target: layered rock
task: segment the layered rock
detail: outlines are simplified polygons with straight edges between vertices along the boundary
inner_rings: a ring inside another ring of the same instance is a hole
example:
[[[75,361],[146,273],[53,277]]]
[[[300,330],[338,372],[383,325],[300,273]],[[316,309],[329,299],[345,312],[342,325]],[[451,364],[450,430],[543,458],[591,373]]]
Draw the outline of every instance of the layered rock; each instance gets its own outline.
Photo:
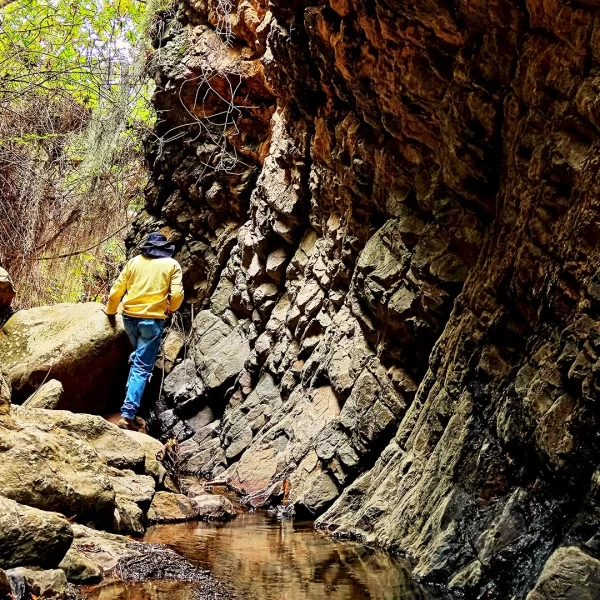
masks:
[[[554,588],[565,548],[581,548],[567,557],[595,573],[599,549],[595,529],[600,520],[597,486],[600,458],[594,400],[598,392],[600,300],[596,147],[599,139],[597,9],[591,1],[576,6],[529,2],[466,3],[330,1],[318,3],[234,3],[229,19],[236,41],[225,47],[217,38],[223,16],[215,2],[184,2],[168,18],[152,62],[158,84],[155,104],[166,111],[156,134],[182,133],[177,140],[148,147],[154,177],[130,247],[135,247],[149,229],[165,228],[177,243],[188,289],[191,340],[182,360],[165,379],[165,393],[155,406],[155,426],[165,435],[185,440],[187,470],[226,480],[256,506],[279,502],[286,492],[298,510],[321,515],[321,526],[411,555],[419,577],[473,598],[520,598]],[[228,105],[235,115],[217,134],[212,124]],[[222,162],[237,156],[235,170]]]

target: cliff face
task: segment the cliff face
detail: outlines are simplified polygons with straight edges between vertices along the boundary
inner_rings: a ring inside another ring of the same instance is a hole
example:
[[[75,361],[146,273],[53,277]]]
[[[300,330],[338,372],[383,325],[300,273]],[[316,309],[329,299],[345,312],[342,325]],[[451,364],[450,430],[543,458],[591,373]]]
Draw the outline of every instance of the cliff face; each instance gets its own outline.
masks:
[[[194,319],[186,356],[166,378],[156,420],[163,433],[183,440],[190,470],[225,478],[257,507],[279,501],[287,479],[296,510],[318,515],[321,526],[410,554],[419,577],[474,598],[524,598],[546,565],[531,599],[567,597],[569,577],[598,582],[599,419],[597,407],[600,339],[599,202],[597,172],[600,123],[600,17],[595,0],[572,5],[538,0],[456,1],[331,0],[322,2],[237,0],[229,15],[216,0],[181,3],[164,16],[152,62],[158,86],[155,102],[162,115],[148,153],[154,176],[131,246],[149,231],[163,226],[176,239]],[[222,44],[229,27],[235,40]]]

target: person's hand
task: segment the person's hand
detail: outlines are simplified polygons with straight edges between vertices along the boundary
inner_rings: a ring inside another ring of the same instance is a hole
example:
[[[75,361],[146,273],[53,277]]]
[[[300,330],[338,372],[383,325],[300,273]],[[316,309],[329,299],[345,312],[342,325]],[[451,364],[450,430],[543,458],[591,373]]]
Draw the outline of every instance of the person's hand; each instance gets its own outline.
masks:
[[[103,307],[102,312],[107,316],[110,323],[113,324],[116,322],[116,314],[111,314],[107,313],[105,309]]]

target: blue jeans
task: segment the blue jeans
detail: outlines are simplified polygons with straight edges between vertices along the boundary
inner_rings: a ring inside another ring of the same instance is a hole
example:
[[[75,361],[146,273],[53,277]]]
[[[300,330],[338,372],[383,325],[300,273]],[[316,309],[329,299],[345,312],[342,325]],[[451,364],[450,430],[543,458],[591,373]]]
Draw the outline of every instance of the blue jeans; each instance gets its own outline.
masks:
[[[122,417],[134,419],[139,408],[143,393],[157,357],[164,327],[164,319],[150,319],[136,318],[123,315],[124,327],[134,348],[127,385],[126,398],[121,410]]]

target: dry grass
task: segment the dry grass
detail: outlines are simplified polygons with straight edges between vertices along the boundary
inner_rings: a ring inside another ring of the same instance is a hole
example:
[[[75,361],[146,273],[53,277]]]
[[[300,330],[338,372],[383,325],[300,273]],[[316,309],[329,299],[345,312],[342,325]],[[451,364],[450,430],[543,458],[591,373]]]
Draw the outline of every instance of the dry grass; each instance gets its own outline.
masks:
[[[58,302],[101,299],[124,258],[123,241],[131,202],[141,194],[146,178],[140,149],[136,147],[135,136],[120,145],[118,154],[92,164],[85,157],[94,151],[94,139],[103,137],[93,130],[103,126],[94,121],[92,114],[66,95],[58,95],[53,98],[34,96],[12,104],[0,117],[0,264],[10,272],[19,292],[15,303],[17,308]]]

